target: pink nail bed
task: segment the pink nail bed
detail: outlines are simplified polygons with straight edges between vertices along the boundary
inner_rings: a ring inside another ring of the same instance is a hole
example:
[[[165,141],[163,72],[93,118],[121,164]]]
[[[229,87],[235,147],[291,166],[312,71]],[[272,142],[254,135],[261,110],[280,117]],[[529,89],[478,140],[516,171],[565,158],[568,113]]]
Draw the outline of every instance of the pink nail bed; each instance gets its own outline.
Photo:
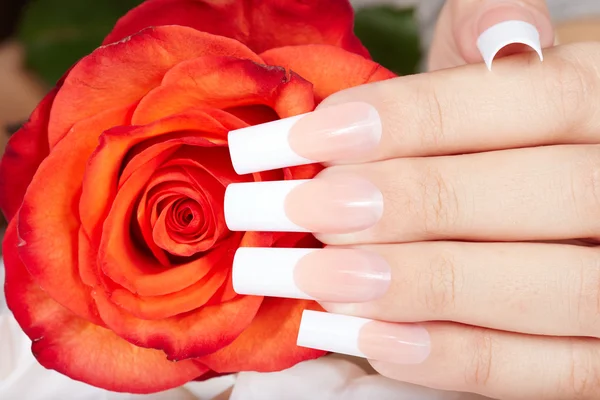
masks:
[[[365,354],[367,358],[379,361],[400,364],[419,364],[425,361],[430,353],[430,337],[428,331],[420,325],[414,324],[397,324],[374,321],[370,321],[361,328],[359,335],[358,348]]]
[[[388,289],[391,281],[391,270],[388,264],[381,256],[367,251],[352,249],[326,249],[305,254],[296,264],[294,270],[294,280],[299,289],[317,300],[331,302],[350,302],[354,303],[371,301],[382,297]]]
[[[356,102],[343,104],[321,109],[316,112],[308,114],[299,120],[291,127],[288,138],[291,149],[299,155],[305,158],[321,162],[328,162],[340,160],[347,161],[365,154],[375,149],[379,143],[381,136],[381,123],[377,110],[369,104]]]
[[[285,213],[291,222],[309,231],[328,234],[341,234],[357,232],[367,229],[375,225],[383,215],[383,196],[377,187],[370,182],[362,178],[353,176],[337,176],[326,178],[310,180],[292,189],[286,197],[284,207]]]
[[[378,361],[397,364],[411,365],[423,363],[430,356],[431,346],[431,341],[429,333],[425,328],[417,324],[400,324],[383,322],[352,316],[305,310],[302,317],[297,342],[298,346],[366,358]]]
[[[381,121],[377,110],[368,103],[354,102],[331,106],[308,113],[231,131],[228,135],[228,143],[233,167],[238,174],[245,174],[293,166],[336,161],[353,161],[367,155],[378,147],[382,133]]]
[[[377,254],[366,250],[345,248],[306,249],[298,248],[267,248],[245,247],[237,250],[233,264],[233,288],[238,294],[289,298],[307,299],[330,302],[362,303],[380,298],[388,291],[391,280],[391,269],[385,260]]]

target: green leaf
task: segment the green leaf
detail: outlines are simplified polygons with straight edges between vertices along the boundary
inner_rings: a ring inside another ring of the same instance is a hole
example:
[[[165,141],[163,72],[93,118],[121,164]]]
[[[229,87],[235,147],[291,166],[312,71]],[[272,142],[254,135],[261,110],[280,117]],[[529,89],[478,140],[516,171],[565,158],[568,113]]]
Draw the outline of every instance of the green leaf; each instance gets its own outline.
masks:
[[[54,84],[73,64],[99,46],[104,38],[111,30],[117,20],[129,10],[139,4],[143,0],[35,0],[26,8],[18,34],[19,39],[25,44],[28,66],[49,84]]]
[[[400,75],[412,74],[417,72],[421,56],[418,27],[413,9],[399,9],[387,6],[376,6],[356,10],[355,32],[370,52],[374,60],[387,68]]]

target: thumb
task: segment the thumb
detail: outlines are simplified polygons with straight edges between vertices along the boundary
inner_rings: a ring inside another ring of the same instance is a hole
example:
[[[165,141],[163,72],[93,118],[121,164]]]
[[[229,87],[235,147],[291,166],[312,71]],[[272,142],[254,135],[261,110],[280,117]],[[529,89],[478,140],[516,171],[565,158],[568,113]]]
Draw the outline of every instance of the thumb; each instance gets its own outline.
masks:
[[[542,57],[542,49],[554,45],[554,31],[545,0],[448,0],[438,22],[430,57],[430,68],[437,69],[484,61],[490,69],[495,58],[517,53],[534,50]]]

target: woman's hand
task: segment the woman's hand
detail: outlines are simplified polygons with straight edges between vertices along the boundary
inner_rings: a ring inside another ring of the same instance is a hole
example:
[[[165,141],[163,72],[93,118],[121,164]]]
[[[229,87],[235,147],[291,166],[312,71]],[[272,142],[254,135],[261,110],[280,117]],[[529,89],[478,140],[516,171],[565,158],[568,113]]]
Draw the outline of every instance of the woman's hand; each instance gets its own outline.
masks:
[[[484,36],[484,32],[488,32],[484,45],[485,61],[491,65],[491,61],[496,58],[533,49],[541,53],[541,49],[551,47],[554,43],[554,31],[545,0],[447,0],[440,15],[432,43],[428,62],[429,70],[434,70],[481,62],[483,59],[479,39]],[[506,29],[498,28],[498,24],[508,21],[520,21],[531,25],[540,33],[536,41],[527,31],[527,26],[522,24],[519,29]],[[489,37],[489,28],[496,26],[492,41]]]
[[[226,219],[231,230],[310,231],[330,247],[323,250],[241,248],[234,261],[234,288],[241,294],[317,299],[333,314],[306,311],[300,328],[299,345],[366,357],[381,374],[395,379],[441,389],[474,392],[497,398],[526,399],[598,399],[600,382],[600,248],[565,244],[577,238],[592,241],[600,236],[600,43],[563,46],[548,50],[543,64],[534,53],[499,60],[492,71],[477,65],[400,78],[346,90],[327,99],[314,113],[229,133],[232,159],[238,173],[318,161],[333,164],[312,181],[254,183],[230,185],[225,198]]]

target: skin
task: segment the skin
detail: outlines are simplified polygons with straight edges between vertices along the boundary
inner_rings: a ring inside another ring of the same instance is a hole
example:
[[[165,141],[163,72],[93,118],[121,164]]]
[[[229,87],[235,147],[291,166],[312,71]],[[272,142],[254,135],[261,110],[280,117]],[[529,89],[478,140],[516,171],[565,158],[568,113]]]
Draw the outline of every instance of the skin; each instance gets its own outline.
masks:
[[[384,130],[381,149],[360,164],[330,166],[323,174],[357,174],[376,184],[384,195],[385,215],[375,227],[353,235],[322,235],[318,238],[330,246],[362,247],[380,254],[392,265],[392,285],[382,299],[360,304],[323,304],[328,311],[396,323],[419,323],[430,332],[432,347],[430,357],[420,365],[371,361],[372,366],[384,376],[433,388],[476,393],[495,398],[526,399],[596,399],[600,390],[600,257],[598,246],[600,235],[600,174],[600,43],[576,43],[552,47],[547,42],[543,64],[534,54],[520,51],[496,61],[491,74],[459,40],[469,40],[460,35],[452,37],[459,52],[431,55],[432,65],[454,68],[352,88],[329,97],[322,106],[362,100],[378,107]],[[447,10],[458,4],[450,1],[440,22],[439,39],[445,26],[453,26]],[[529,6],[544,10],[543,2],[528,1]]]

